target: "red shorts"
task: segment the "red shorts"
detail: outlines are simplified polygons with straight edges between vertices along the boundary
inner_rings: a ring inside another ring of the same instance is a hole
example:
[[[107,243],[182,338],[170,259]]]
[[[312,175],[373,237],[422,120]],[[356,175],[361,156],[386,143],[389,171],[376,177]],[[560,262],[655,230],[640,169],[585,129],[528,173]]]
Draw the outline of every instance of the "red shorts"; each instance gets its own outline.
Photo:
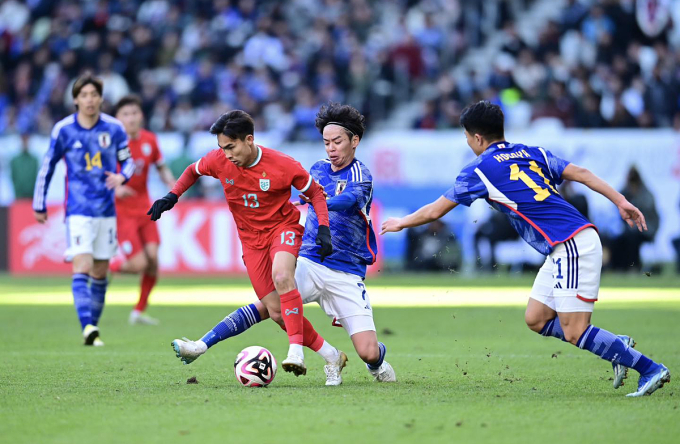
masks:
[[[297,258],[301,246],[304,229],[302,225],[297,224],[278,229],[273,232],[269,248],[253,249],[243,246],[243,259],[250,280],[258,298],[261,299],[271,292],[275,291],[272,274],[272,266],[275,255],[281,251],[289,252]]]
[[[118,216],[117,220],[118,238],[120,249],[124,256],[128,259],[143,251],[145,245],[153,243],[160,244],[160,239],[158,229],[156,223],[150,220],[149,216]]]

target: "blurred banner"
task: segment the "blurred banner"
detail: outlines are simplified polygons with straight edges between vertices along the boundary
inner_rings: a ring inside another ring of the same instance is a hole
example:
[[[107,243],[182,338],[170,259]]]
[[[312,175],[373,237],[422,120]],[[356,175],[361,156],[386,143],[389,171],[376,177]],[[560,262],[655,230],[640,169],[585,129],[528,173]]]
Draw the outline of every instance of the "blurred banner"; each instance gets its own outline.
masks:
[[[220,203],[188,200],[180,203],[171,211],[164,214],[158,222],[161,238],[159,261],[162,272],[177,274],[240,274],[245,273],[242,257],[242,250],[233,219],[225,202]],[[48,209],[49,218],[47,224],[40,224],[34,220],[31,202],[23,201],[14,203],[10,208],[9,223],[9,272],[16,274],[71,274],[71,266],[63,261],[63,254],[66,248],[66,235],[63,206],[52,205]],[[371,212],[377,224],[380,213],[378,204]],[[370,271],[377,271],[380,266],[380,258],[378,262],[371,267]],[[300,207],[303,222],[306,214],[306,207]]]

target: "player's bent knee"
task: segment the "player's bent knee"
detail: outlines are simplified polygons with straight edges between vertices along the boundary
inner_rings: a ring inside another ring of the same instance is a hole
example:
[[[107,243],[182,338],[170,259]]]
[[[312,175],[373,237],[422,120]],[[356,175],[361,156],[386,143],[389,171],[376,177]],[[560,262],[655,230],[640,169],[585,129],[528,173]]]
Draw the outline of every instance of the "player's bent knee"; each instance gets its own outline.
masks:
[[[290,273],[286,272],[277,272],[272,276],[273,282],[275,287],[279,293],[284,292],[290,291],[295,288],[295,284],[294,275]]]
[[[529,329],[537,333],[541,332],[546,322],[545,320],[531,313],[527,312],[525,315],[525,322]]]
[[[357,353],[362,360],[367,363],[374,363],[379,359],[380,355],[380,351],[377,340],[375,341],[363,341],[355,344],[355,348]]]
[[[283,319],[282,315],[280,311],[270,310],[268,310],[268,314],[271,319],[275,322],[280,325],[283,324]]]

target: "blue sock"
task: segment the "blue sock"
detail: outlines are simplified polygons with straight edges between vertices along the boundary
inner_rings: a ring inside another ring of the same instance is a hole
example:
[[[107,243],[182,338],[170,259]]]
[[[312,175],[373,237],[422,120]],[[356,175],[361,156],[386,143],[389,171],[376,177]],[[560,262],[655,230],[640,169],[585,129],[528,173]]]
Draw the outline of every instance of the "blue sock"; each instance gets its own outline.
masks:
[[[547,337],[550,336],[555,337],[561,340],[566,342],[564,334],[558,316],[548,321],[544,326],[540,333],[542,335]]]
[[[380,352],[379,359],[375,362],[371,364],[367,363],[367,367],[372,370],[378,370],[379,368],[382,364],[384,360],[386,353],[386,347],[382,342],[378,342],[379,350]]]
[[[74,304],[83,330],[86,325],[92,324],[91,299],[89,285],[88,286],[90,277],[86,274],[77,273],[72,276],[72,291],[74,299]]]
[[[96,279],[92,278],[90,286],[92,319],[93,325],[97,326],[103,310],[108,282],[107,278],[101,279]]]
[[[261,321],[261,317],[254,303],[242,307],[225,317],[223,321],[219,322],[211,331],[207,332],[201,340],[209,348],[219,342],[242,333],[252,326]]]
[[[591,325],[585,331],[577,343],[580,348],[585,349],[599,356],[603,359],[634,369],[644,375],[651,369],[656,367],[656,363],[629,346],[619,337],[603,329],[598,328]]]

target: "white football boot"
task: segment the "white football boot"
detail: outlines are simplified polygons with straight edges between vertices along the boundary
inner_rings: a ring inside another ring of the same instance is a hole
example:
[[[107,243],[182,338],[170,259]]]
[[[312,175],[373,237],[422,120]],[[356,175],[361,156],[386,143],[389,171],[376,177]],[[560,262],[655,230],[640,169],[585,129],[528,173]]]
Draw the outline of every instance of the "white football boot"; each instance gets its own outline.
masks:
[[[391,365],[386,361],[383,361],[380,367],[376,370],[371,369],[367,366],[369,373],[374,377],[376,382],[397,382],[397,380],[395,372]]]
[[[613,383],[614,390],[624,385],[624,381],[627,377],[629,368],[620,364],[616,363],[612,363],[614,376]],[[628,346],[634,348],[636,343],[632,337],[621,335],[617,336]]]
[[[341,373],[346,364],[348,360],[347,356],[343,351],[338,351],[338,359],[334,362],[329,362],[324,366],[324,370],[327,378],[325,385],[328,386],[337,386],[342,384],[342,378]]]
[[[191,363],[207,351],[207,345],[201,341],[191,341],[185,337],[181,340],[176,338],[171,344],[178,358],[186,365]]]
[[[307,370],[304,361],[304,357],[299,355],[295,353],[289,353],[286,359],[282,363],[283,370],[287,372],[292,372],[295,376],[306,375]]]
[[[105,345],[103,341],[102,341],[100,337],[96,337],[98,338],[95,338],[92,345],[96,347],[102,347]]]
[[[148,316],[146,313],[137,311],[138,310],[133,310],[130,314],[128,321],[130,325],[140,324],[143,325],[159,325],[160,321],[158,319]]]
[[[99,331],[98,327],[90,324],[85,326],[82,332],[84,340],[84,345],[89,346],[94,345],[94,341],[99,337]]]

